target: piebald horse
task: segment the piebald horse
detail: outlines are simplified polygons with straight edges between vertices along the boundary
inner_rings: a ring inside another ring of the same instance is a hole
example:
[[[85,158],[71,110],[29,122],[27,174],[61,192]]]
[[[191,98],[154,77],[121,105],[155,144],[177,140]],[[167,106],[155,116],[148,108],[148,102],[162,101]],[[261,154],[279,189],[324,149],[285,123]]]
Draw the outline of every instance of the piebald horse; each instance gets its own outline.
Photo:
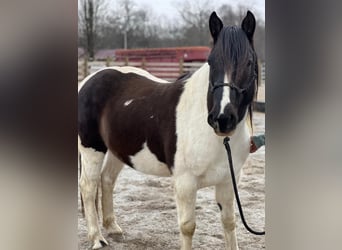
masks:
[[[195,231],[195,206],[197,189],[215,185],[216,200],[221,211],[221,216],[224,232],[226,248],[234,250],[238,249],[235,226],[234,197],[225,149],[222,143],[224,136],[229,136],[235,171],[238,178],[241,169],[249,154],[251,133],[250,124],[252,113],[252,104],[257,88],[257,58],[253,46],[253,38],[255,27],[255,17],[249,10],[239,26],[223,26],[222,22],[215,12],[210,15],[209,26],[213,41],[213,47],[206,63],[189,77],[181,78],[175,82],[169,83],[153,76],[143,70],[131,67],[116,67],[106,68],[89,76],[80,84],[78,100],[78,145],[81,156],[82,170],[80,181],[80,189],[83,198],[89,238],[93,249],[97,249],[108,243],[102,235],[99,227],[95,199],[98,183],[101,183],[102,193],[103,225],[109,234],[123,233],[113,214],[113,190],[116,179],[124,164],[144,173],[162,176],[171,176],[174,180],[174,187],[181,241],[181,249],[188,250],[192,248],[192,238]]]

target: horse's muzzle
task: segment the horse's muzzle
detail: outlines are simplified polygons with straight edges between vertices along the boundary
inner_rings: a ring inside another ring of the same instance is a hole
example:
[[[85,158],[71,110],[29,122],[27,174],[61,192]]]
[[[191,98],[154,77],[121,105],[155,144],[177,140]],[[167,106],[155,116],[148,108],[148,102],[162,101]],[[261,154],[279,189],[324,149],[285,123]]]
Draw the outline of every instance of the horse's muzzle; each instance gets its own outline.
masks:
[[[208,117],[208,123],[214,130],[217,135],[222,136],[228,136],[232,135],[236,127],[237,123],[237,117],[233,114],[221,114],[216,118],[211,114],[209,114]]]

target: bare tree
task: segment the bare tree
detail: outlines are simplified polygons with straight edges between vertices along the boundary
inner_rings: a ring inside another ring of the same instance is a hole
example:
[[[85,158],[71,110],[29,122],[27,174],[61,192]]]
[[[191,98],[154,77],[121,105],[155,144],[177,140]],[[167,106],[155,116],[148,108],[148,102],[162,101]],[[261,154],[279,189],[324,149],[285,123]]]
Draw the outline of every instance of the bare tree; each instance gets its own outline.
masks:
[[[114,12],[114,16],[119,24],[119,28],[123,34],[124,38],[124,48],[127,49],[127,36],[129,31],[133,29],[134,24],[133,22],[136,5],[134,1],[130,0],[121,0],[118,2],[120,7]]]
[[[137,4],[137,0],[115,0],[114,10],[110,14],[105,16],[103,11],[100,11],[98,15],[97,28],[95,34],[95,40],[93,43],[96,48],[106,49],[131,48],[163,47],[186,46],[197,46],[201,45],[206,46],[210,45],[210,35],[208,25],[209,16],[213,10],[217,11],[224,24],[240,26],[242,20],[246,14],[247,7],[243,5],[234,6],[227,4],[214,7],[211,0],[185,0],[177,3],[174,7],[179,11],[181,19],[169,19],[165,17],[161,20],[155,16],[151,8],[140,6]],[[260,60],[264,60],[265,56],[265,22],[257,17],[257,25],[254,40],[254,44]],[[88,2],[90,0],[80,0],[83,4],[79,4],[81,12],[85,13],[84,2]],[[85,26],[79,26],[79,31],[82,37]],[[88,39],[83,39],[83,46],[86,47]],[[106,0],[99,0],[96,4],[101,3]],[[105,17],[102,23],[101,17]],[[78,43],[82,45],[82,39]]]
[[[219,14],[222,19],[223,23],[227,25],[239,25],[241,22],[240,11],[241,13],[240,9],[238,10],[239,12],[238,14],[234,9],[232,5],[227,4],[223,4],[219,9]],[[242,19],[244,17],[243,15]]]
[[[98,31],[100,21],[104,12],[104,8],[106,5],[106,0],[79,0],[79,9],[78,14],[79,28],[79,32],[81,35],[82,39],[84,39],[84,43],[89,59],[93,59],[95,50],[96,40],[99,36]]]
[[[112,40],[117,43],[113,46],[122,48],[147,47],[150,43],[148,37],[152,37],[155,35],[156,29],[150,22],[150,16],[152,15],[149,10],[138,7],[134,0],[118,0],[114,10],[107,19],[106,24],[105,32],[111,36],[113,36],[115,33],[117,37]],[[121,41],[118,44],[118,34]]]
[[[223,4],[218,10],[220,10],[218,12],[223,21],[224,24],[229,25],[235,25],[240,26],[241,22],[245,16],[249,8],[245,5],[241,4],[237,5],[238,6],[234,8],[232,5],[227,4]],[[256,29],[254,37],[254,46],[257,52],[259,60],[264,61],[265,59],[265,25],[264,21],[256,17],[257,24],[256,25]],[[256,14],[258,13],[253,13]]]
[[[213,9],[214,9],[211,0],[203,0],[193,1],[187,0],[178,3],[178,7],[176,7],[183,21],[184,25],[183,29],[184,33],[184,40],[183,42],[187,45],[208,45],[210,40],[208,24],[209,17]]]

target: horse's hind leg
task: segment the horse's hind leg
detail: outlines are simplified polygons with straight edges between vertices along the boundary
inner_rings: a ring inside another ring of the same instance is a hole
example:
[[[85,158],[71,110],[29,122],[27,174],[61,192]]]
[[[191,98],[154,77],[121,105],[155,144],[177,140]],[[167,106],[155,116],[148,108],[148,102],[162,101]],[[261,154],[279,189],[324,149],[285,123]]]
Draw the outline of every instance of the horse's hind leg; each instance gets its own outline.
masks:
[[[106,229],[109,234],[122,234],[122,230],[116,222],[116,221],[113,209],[113,191],[115,184],[115,182],[119,174],[123,167],[123,163],[116,158],[111,152],[107,152],[104,163],[103,168],[101,175],[102,193],[102,203],[103,221],[103,225]]]
[[[236,225],[235,221],[234,204],[234,195],[231,183],[221,183],[215,187],[216,196],[216,200],[219,207],[221,211],[221,216],[222,224],[224,229],[224,233],[226,248],[228,250],[238,250],[238,247],[236,235],[236,228],[235,230]]]
[[[84,204],[85,215],[87,223],[88,229],[88,237],[92,244],[92,249],[98,249],[103,247],[102,243],[109,245],[102,235],[99,227],[98,220],[97,211],[95,205],[95,200],[97,191],[97,187],[100,179],[102,165],[104,157],[104,153],[95,150],[91,148],[86,148],[79,144],[79,149],[81,154],[82,168],[81,176],[80,181],[80,188]]]
[[[197,185],[196,178],[191,175],[185,174],[181,176],[176,177],[175,182],[175,194],[177,206],[178,218],[178,223],[180,227],[181,235],[181,250],[190,250],[192,247],[192,238],[195,231],[196,224],[195,221],[195,205],[196,201]]]

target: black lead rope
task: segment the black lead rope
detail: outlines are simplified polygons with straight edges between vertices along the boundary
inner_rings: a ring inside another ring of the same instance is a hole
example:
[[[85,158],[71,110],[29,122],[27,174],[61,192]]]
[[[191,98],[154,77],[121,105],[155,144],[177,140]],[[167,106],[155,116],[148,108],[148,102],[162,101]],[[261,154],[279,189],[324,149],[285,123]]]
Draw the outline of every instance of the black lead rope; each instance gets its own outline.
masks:
[[[229,162],[229,166],[231,174],[232,182],[236,200],[238,207],[241,219],[246,229],[253,234],[258,235],[265,235],[265,231],[260,232],[256,231],[255,231],[249,227],[245,220],[242,208],[240,201],[239,195],[235,178],[235,176],[233,167],[233,163],[231,155],[231,151],[229,143],[229,137],[225,137],[223,143],[225,146],[227,153]]]

